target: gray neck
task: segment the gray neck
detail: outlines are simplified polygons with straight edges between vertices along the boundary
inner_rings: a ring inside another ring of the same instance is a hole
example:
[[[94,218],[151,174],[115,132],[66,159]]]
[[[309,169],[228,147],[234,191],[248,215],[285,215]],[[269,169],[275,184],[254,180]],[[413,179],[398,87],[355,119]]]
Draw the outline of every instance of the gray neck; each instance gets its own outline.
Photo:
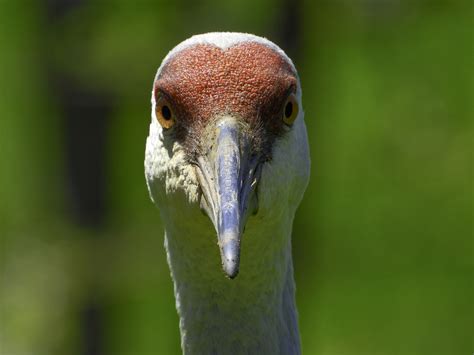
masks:
[[[219,252],[214,231],[207,218],[196,218],[190,224],[182,220],[178,223],[171,222],[166,231],[165,244],[175,288],[176,303],[180,319],[180,324],[182,347],[185,354],[300,354],[300,343],[294,294],[295,290],[291,252],[291,222],[263,227],[261,222],[253,224],[251,218],[248,223],[242,244],[240,273],[233,281],[225,277],[221,269]]]

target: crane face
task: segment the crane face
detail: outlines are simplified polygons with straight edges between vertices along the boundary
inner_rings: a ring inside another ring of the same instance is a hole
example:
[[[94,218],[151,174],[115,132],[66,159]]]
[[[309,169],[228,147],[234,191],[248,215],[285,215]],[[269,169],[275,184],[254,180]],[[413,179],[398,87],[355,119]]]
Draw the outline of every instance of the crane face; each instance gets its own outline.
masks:
[[[282,224],[290,226],[309,179],[309,157],[306,130],[304,123],[299,78],[291,61],[275,44],[256,36],[230,33],[215,33],[193,37],[179,45],[165,58],[156,75],[152,91],[152,120],[146,149],[145,170],[150,196],[160,209],[167,233],[189,235],[187,243],[197,250],[204,249],[200,235],[216,235],[223,270],[230,279],[236,277],[239,271],[241,251],[247,242],[253,248],[256,256],[264,254],[266,246],[272,243],[283,243],[282,239],[268,240],[258,231],[262,228],[279,228]],[[204,255],[195,254],[189,257],[199,264],[205,264]]]

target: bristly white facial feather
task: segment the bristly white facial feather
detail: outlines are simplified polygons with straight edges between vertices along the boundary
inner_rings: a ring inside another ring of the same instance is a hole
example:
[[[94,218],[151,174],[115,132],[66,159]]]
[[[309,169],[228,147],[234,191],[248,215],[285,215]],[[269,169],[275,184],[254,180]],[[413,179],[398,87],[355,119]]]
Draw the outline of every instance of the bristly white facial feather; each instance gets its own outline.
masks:
[[[295,95],[300,108],[294,124],[273,140],[270,160],[261,163],[261,174],[255,194],[259,204],[255,214],[249,216],[245,223],[241,246],[240,270],[237,278],[231,280],[224,275],[220,266],[221,260],[214,222],[202,210],[203,192],[197,170],[197,166],[190,161],[189,152],[182,141],[167,133],[158,122],[155,111],[156,99],[152,93],[152,117],[146,145],[145,164],[145,176],[151,198],[158,206],[165,228],[165,247],[173,281],[177,308],[180,318],[181,343],[184,354],[301,354],[294,293],[295,291],[291,250],[291,233],[294,216],[308,183],[310,171],[310,157],[301,99],[301,87],[298,79]],[[243,43],[255,42],[273,50],[296,71],[292,62],[279,47],[267,40],[250,34],[232,33],[209,33],[192,37],[175,47],[166,57],[158,70],[156,80],[167,63],[173,58],[179,57],[183,50],[202,44],[214,46],[224,51]],[[228,111],[222,114],[227,120]]]

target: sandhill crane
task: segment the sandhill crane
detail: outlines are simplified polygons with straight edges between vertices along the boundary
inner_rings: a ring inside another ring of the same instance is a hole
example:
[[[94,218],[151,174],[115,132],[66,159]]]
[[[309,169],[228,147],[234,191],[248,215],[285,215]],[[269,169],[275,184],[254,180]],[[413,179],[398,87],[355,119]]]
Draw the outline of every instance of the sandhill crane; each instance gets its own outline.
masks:
[[[291,235],[293,219],[309,180],[310,160],[301,99],[301,87],[294,64],[281,49],[267,39],[243,33],[209,33],[191,37],[178,45],[165,57],[155,77],[152,93],[152,117],[145,155],[145,175],[151,199],[158,205],[165,230],[165,247],[173,281],[177,308],[180,319],[181,343],[184,354],[300,354],[291,247]]]

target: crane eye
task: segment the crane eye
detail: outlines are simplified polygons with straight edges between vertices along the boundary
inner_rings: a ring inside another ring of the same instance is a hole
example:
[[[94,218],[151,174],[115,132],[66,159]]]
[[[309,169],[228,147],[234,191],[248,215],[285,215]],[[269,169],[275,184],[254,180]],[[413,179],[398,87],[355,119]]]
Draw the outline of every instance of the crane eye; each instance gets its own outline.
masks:
[[[155,112],[157,119],[161,126],[165,129],[169,129],[175,125],[176,121],[175,116],[170,104],[165,98],[161,96],[157,100],[155,108]]]
[[[290,126],[293,124],[296,119],[298,115],[299,109],[298,103],[295,95],[291,94],[286,101],[284,106],[283,109],[282,118],[284,123]]]

